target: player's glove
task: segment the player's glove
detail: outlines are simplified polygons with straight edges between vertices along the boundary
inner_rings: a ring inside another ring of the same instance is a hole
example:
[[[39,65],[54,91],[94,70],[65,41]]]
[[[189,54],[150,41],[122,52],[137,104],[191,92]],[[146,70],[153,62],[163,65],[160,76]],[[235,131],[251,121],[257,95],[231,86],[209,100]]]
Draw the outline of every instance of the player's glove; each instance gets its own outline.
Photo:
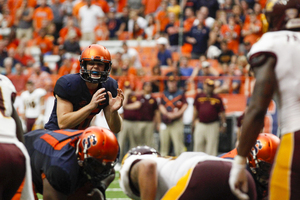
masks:
[[[238,199],[243,200],[248,200],[249,198],[250,197],[246,194],[248,191],[248,183],[247,179],[246,162],[246,158],[241,156],[237,155],[234,159],[230,173],[229,180],[229,182],[230,188],[232,192]]]
[[[105,198],[102,192],[97,188],[93,188],[91,192],[86,195],[91,197],[93,196],[97,196],[100,198],[98,199],[105,200]]]

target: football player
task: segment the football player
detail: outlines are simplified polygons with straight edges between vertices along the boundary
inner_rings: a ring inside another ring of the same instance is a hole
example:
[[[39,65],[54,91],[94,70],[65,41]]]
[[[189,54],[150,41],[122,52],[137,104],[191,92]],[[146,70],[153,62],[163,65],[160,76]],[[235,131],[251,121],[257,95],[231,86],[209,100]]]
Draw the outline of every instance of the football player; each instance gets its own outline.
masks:
[[[255,181],[257,194],[257,199],[260,200],[267,199],[268,195],[268,187],[270,171],[274,160],[277,148],[281,140],[276,136],[272,134],[268,133],[260,133],[257,139],[255,144],[252,148],[250,153],[249,153],[247,158],[248,162],[247,170],[251,173]],[[237,150],[236,148],[231,151],[219,156],[222,158],[229,159],[233,159],[237,154]]]
[[[121,89],[118,89],[117,81],[109,77],[111,69],[111,56],[109,51],[103,46],[96,44],[92,44],[83,50],[80,57],[80,65],[81,69],[79,74],[70,74],[60,77],[57,82],[54,89],[55,101],[49,121],[46,123],[45,128],[50,130],[67,129],[78,129],[83,130],[89,126],[93,117],[103,109],[107,123],[111,131],[117,134],[120,130],[121,124],[121,118],[117,111],[122,105],[124,97]]]
[[[25,136],[25,145],[28,150],[31,160],[33,183],[37,192],[43,194],[43,199],[48,200],[52,199],[61,200],[69,199],[74,200],[104,199],[105,195],[105,190],[114,178],[114,168],[119,150],[117,139],[111,131],[105,128],[93,127],[93,126],[83,130],[74,130],[68,129],[52,131],[42,129],[29,132]]]
[[[181,154],[176,158],[170,157],[160,157],[159,153],[154,149],[146,146],[139,146],[132,149],[125,155],[120,172],[120,186],[126,195],[133,199],[151,200],[158,199],[168,200],[185,199],[199,199],[199,197],[204,200],[220,199],[227,200],[236,199],[234,195],[230,190],[229,185],[227,184],[232,161],[209,155],[202,152],[185,152]],[[254,181],[249,172],[247,173],[249,188],[248,194],[252,199],[256,199],[256,191]]]
[[[288,199],[300,199],[300,166],[299,162],[300,158],[300,94],[298,88],[300,84],[300,58],[299,54],[300,50],[300,18],[299,14],[300,8],[300,0],[269,0],[266,4],[265,13],[269,26],[269,32],[265,33],[258,42],[253,45],[248,55],[251,68],[254,72],[256,81],[249,106],[243,122],[243,126],[238,149],[238,154],[234,159],[234,163],[230,173],[229,183],[232,191],[241,199],[247,199],[247,179],[246,174],[247,156],[255,143],[261,129],[262,129],[265,115],[274,94],[279,104],[279,126],[281,130],[281,143],[277,151],[270,178],[269,188],[269,199],[279,199],[283,200]]]
[[[16,95],[16,90],[14,86],[10,80],[5,76],[0,74],[0,155],[0,200],[10,200],[14,196],[25,177],[24,185],[24,189],[21,195],[23,199],[33,200],[34,198],[32,190],[31,180],[31,176],[30,159],[26,149],[22,142],[23,142],[23,131],[21,122],[16,110],[13,105]]]

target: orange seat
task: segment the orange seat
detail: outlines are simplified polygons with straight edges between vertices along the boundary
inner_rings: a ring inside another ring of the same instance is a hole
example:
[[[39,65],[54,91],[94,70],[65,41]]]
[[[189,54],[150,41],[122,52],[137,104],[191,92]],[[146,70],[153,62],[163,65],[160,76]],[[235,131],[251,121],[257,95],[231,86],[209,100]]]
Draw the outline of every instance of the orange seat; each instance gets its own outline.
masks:
[[[132,39],[132,34],[129,32],[125,31],[123,32],[118,36],[118,40],[128,40]]]

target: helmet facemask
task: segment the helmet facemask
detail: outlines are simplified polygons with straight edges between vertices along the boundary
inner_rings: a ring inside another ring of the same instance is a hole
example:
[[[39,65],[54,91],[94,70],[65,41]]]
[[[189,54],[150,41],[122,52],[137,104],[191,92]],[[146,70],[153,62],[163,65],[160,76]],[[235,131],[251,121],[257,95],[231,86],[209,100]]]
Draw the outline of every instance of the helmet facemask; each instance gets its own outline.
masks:
[[[111,68],[111,62],[109,61],[95,60],[95,59],[92,61],[100,62],[104,64],[105,65],[104,70],[105,71],[95,71],[87,70],[87,62],[90,62],[88,61],[82,60],[80,64],[81,67],[80,72],[81,78],[86,81],[92,83],[102,83],[108,80],[110,74]],[[93,77],[93,75],[99,75],[99,77]]]

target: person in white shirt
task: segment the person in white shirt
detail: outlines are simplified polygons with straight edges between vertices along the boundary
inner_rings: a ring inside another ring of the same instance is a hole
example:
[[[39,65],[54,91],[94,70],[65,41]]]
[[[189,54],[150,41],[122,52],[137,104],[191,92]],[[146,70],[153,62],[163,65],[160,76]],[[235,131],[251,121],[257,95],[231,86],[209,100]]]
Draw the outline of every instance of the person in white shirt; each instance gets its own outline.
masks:
[[[92,4],[91,1],[92,0],[87,0],[87,4],[80,8],[79,11],[79,24],[81,29],[82,35],[81,40],[85,40],[89,41],[94,42],[95,38],[94,31],[94,29],[97,25],[97,21],[98,17],[104,17],[105,15],[101,7]]]

